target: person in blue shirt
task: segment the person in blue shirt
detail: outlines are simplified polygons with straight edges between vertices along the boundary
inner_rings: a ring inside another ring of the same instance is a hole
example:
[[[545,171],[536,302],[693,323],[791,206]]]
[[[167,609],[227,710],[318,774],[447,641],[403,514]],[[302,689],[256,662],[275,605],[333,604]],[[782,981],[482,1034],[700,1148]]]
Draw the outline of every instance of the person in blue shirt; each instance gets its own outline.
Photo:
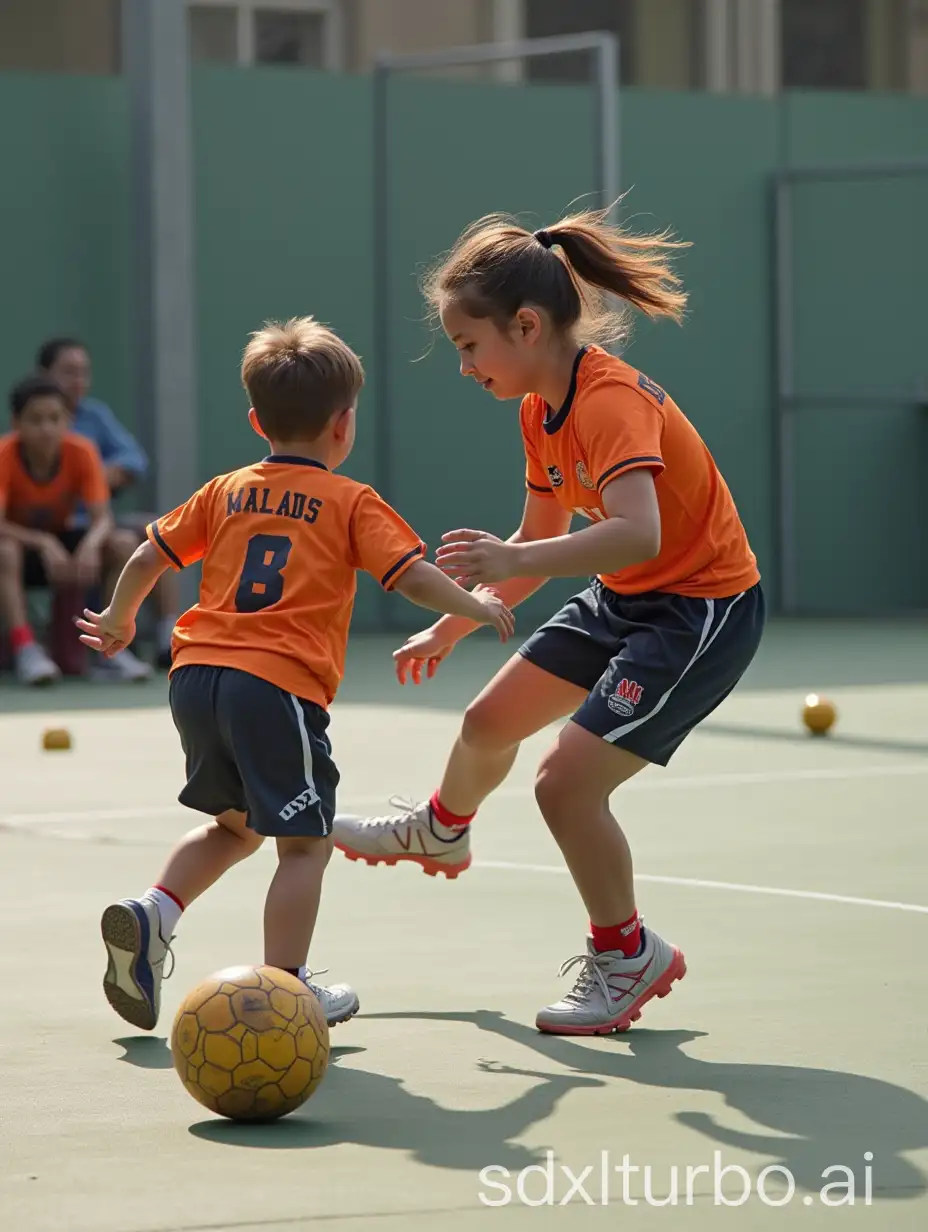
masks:
[[[149,460],[144,450],[107,404],[89,395],[92,373],[90,357],[86,346],[79,340],[69,337],[55,337],[42,344],[37,355],[37,367],[53,378],[63,390],[73,417],[72,430],[95,443],[103,462],[111,494],[114,499],[145,477],[149,467]],[[166,669],[171,663],[171,637],[181,605],[176,576],[169,570],[159,585],[154,596],[159,610],[158,641],[158,666]],[[142,513],[118,515],[117,524],[135,531],[141,543],[145,538],[145,527],[152,518]],[[121,673],[140,679],[150,674],[150,668],[131,655]]]

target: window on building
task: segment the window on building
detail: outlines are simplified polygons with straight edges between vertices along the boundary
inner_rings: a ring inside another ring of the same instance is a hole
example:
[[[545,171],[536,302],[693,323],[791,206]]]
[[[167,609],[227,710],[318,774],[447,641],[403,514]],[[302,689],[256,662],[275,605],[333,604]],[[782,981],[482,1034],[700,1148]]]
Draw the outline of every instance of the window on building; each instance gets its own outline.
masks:
[[[634,30],[635,8],[638,0],[525,0],[525,33],[528,38],[533,38],[598,31],[614,32],[620,40],[620,79],[627,84],[635,81]],[[562,55],[534,57],[526,63],[526,74],[529,80],[554,82],[589,83],[591,76],[591,61],[588,53],[570,53]]]
[[[783,88],[810,89],[864,89],[867,84],[867,21],[866,0],[781,0],[781,42]]]
[[[193,0],[189,8],[191,53],[195,62],[238,64],[244,66],[257,64],[289,65],[318,69],[337,67],[333,62],[333,25],[338,15],[337,0],[239,0],[238,4],[217,0]]]
[[[325,27],[327,17],[325,13],[269,10],[255,12],[255,62],[267,64],[290,64],[319,69],[325,67]]]

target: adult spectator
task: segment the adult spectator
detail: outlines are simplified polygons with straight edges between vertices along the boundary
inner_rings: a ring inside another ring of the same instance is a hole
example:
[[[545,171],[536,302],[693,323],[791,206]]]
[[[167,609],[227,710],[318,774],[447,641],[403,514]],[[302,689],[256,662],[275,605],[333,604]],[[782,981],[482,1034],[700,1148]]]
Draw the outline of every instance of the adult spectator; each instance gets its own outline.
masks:
[[[72,430],[94,442],[102,458],[112,499],[129,489],[146,475],[149,465],[148,458],[138,442],[104,402],[89,396],[92,375],[91,362],[87,347],[74,337],[55,337],[42,344],[37,357],[38,368],[47,372],[64,391],[73,417]],[[157,635],[157,659],[159,668],[168,668],[171,661],[171,638],[180,607],[179,582],[173,571],[167,571],[156,588],[154,595],[159,617]],[[117,526],[135,531],[140,542],[145,538],[145,526],[153,517],[143,514],[117,514]]]

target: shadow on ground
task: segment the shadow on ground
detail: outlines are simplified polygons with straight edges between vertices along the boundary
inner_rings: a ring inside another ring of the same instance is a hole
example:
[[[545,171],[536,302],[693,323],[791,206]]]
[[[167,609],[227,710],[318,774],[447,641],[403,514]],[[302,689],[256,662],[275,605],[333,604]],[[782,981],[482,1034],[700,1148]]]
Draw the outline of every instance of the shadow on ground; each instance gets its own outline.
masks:
[[[546,1121],[567,1092],[582,1087],[603,1087],[605,1081],[592,1075],[548,1073],[533,1069],[508,1069],[504,1072],[537,1080],[522,1096],[496,1108],[472,1110],[448,1109],[429,1098],[409,1091],[400,1078],[337,1063],[344,1057],[366,1050],[357,1048],[335,1048],[325,1080],[309,1104],[287,1119],[268,1125],[257,1126],[214,1119],[191,1125],[190,1134],[210,1141],[256,1149],[309,1149],[348,1143],[403,1152],[419,1163],[435,1167],[476,1173],[491,1161],[516,1172],[544,1158],[544,1151],[535,1151],[516,1142],[532,1126]],[[488,1075],[498,1068],[490,1062],[477,1063]]]
[[[622,1139],[622,1083],[658,1089],[718,1094],[742,1123],[747,1118],[758,1130],[748,1133],[700,1110],[678,1112],[675,1121],[707,1137],[715,1149],[750,1152],[790,1170],[799,1192],[818,1194],[825,1183],[821,1173],[835,1164],[853,1171],[859,1190],[864,1181],[865,1156],[872,1152],[872,1193],[884,1199],[913,1200],[928,1192],[928,1177],[904,1155],[928,1147],[928,1103],[914,1092],[879,1079],[852,1073],[788,1065],[703,1061],[689,1057],[682,1048],[707,1033],[692,1030],[662,1031],[637,1030],[603,1039],[595,1047],[564,1037],[546,1036],[495,1011],[374,1014],[369,1018],[470,1022],[483,1032],[520,1044],[548,1062],[566,1068],[565,1078],[593,1078],[610,1086],[614,1101],[603,1095],[603,1123],[615,1140],[602,1143],[616,1157],[627,1151],[634,1158],[634,1145]],[[501,1141],[507,1109],[485,1115],[494,1127],[485,1148]],[[443,1166],[456,1167],[453,1137],[438,1154],[447,1156]],[[483,1160],[496,1159],[489,1149],[483,1149]]]
[[[844,1172],[822,1179],[824,1170],[836,1164],[852,1172],[859,1194],[863,1190],[867,1152],[871,1152],[873,1197],[910,1201],[928,1192],[928,1177],[904,1155],[928,1147],[928,1103],[913,1092],[876,1078],[851,1073],[788,1065],[703,1061],[689,1057],[683,1048],[706,1033],[688,1030],[657,1032],[642,1029],[590,1043],[543,1035],[496,1012],[373,1013],[370,1018],[469,1023],[489,1037],[517,1043],[547,1065],[511,1067],[486,1058],[476,1063],[483,1073],[515,1075],[536,1080],[521,1096],[495,1108],[454,1110],[408,1090],[401,1079],[338,1062],[365,1049],[334,1048],[328,1076],[310,1103],[287,1119],[261,1127],[213,1119],[194,1123],[188,1132],[200,1138],[230,1146],[267,1149],[313,1149],[344,1143],[401,1151],[424,1165],[451,1170],[478,1170],[492,1163],[513,1171],[545,1161],[545,1149],[529,1149],[516,1141],[534,1127],[544,1125],[565,1095],[581,1087],[605,1087],[600,1100],[605,1150],[618,1159],[627,1151],[634,1160],[634,1145],[623,1136],[627,1084],[653,1089],[718,1095],[737,1123],[751,1122],[755,1128],[749,1132],[698,1109],[675,1112],[675,1122],[704,1136],[714,1149],[754,1153],[765,1167],[774,1163],[788,1169],[800,1193],[818,1194],[829,1179],[844,1185]]]

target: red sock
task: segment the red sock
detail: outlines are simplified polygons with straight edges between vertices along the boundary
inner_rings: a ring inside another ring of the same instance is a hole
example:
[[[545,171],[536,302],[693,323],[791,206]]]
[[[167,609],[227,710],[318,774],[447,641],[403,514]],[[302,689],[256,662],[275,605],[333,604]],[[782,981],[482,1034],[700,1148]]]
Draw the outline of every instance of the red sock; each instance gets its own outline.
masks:
[[[634,957],[641,948],[641,928],[637,910],[630,919],[621,924],[603,927],[591,923],[591,933],[594,947],[597,952],[612,951],[620,951],[627,957]]]
[[[468,816],[459,816],[452,813],[441,804],[437,790],[430,799],[430,807],[436,820],[445,827],[455,829],[463,829],[468,826],[476,814],[474,813]]]
[[[153,888],[159,891],[165,895],[175,903],[182,913],[185,911],[185,906],[178,897],[178,896],[168,889],[160,885],[155,885]]]
[[[15,653],[34,642],[34,636],[29,624],[24,624],[11,630],[10,635],[10,643],[12,651]]]

